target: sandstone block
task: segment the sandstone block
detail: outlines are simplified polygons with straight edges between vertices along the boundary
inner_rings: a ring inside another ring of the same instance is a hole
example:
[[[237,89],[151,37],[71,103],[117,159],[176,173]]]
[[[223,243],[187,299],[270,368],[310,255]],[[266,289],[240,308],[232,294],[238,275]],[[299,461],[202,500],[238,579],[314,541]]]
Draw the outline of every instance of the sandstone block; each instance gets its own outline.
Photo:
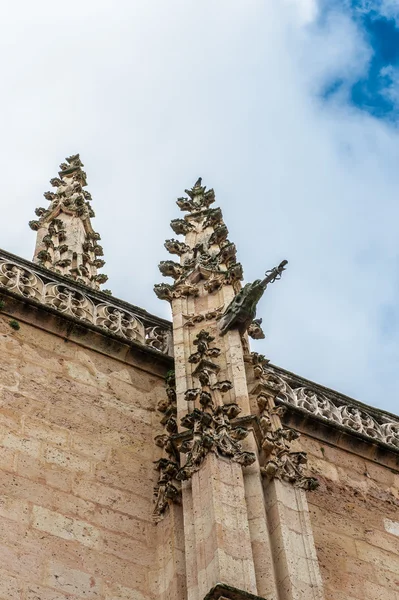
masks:
[[[53,445],[57,446],[61,446],[65,448],[68,444],[69,438],[69,431],[65,428],[58,427],[57,425],[50,423],[46,423],[42,420],[36,419],[30,417],[25,419],[24,424],[24,435],[44,442],[48,442]]]
[[[399,593],[379,585],[372,581],[368,580],[364,582],[364,600],[399,600]]]
[[[31,582],[37,582],[41,581],[43,569],[43,561],[37,549],[35,553],[25,551],[22,546],[8,546],[2,543],[0,545],[0,559],[2,567],[12,575],[14,575],[20,579]]]
[[[1,600],[20,600],[22,592],[22,586],[16,577],[7,572],[0,568],[0,596]],[[1,555],[0,558],[1,561]]]
[[[18,499],[2,494],[0,497],[0,516],[21,523],[27,524],[30,519],[31,510],[30,506],[27,501],[22,500]]]
[[[149,596],[146,596],[141,592],[137,590],[127,588],[117,584],[115,585],[107,585],[105,589],[105,600],[149,600]]]
[[[79,456],[78,455],[63,451],[58,448],[47,447],[44,452],[44,458],[46,461],[74,471],[79,471],[90,472],[92,466],[90,461]]]
[[[384,519],[384,526],[386,531],[391,534],[399,537],[399,521],[393,521],[389,519]]]
[[[95,459],[97,461],[102,461],[106,459],[110,451],[109,447],[97,436],[93,436],[89,434],[84,435],[73,432],[72,436],[71,445],[73,452]]]
[[[17,454],[11,449],[0,446],[0,469],[7,471],[15,471],[15,466],[16,458]]]
[[[20,437],[12,433],[8,433],[2,438],[1,443],[2,445],[14,451],[19,451],[34,457],[38,457],[40,453],[41,445],[39,441],[25,437]]]
[[[371,545],[360,540],[355,542],[359,558],[374,565],[390,571],[399,573],[399,556]]]
[[[46,584],[56,590],[60,590],[68,594],[76,595],[80,598],[95,600],[101,598],[101,583],[96,577],[86,572],[70,568],[62,564],[55,561],[51,561],[48,567],[48,571],[46,577]]]
[[[33,517],[32,526],[39,530],[47,532],[55,536],[68,540],[73,540],[90,547],[97,547],[100,545],[101,537],[100,531],[94,526],[86,522],[71,518],[39,506],[33,506]]]
[[[76,495],[104,506],[109,507],[116,511],[128,514],[143,520],[148,521],[152,521],[152,502],[147,498],[129,492],[104,485],[83,476],[77,476],[73,485],[73,490]]]
[[[102,542],[101,551],[104,553],[109,553],[133,563],[141,565],[149,568],[154,565],[156,554],[156,547],[155,542],[151,543],[151,537],[149,537],[148,544],[129,537],[125,535],[112,533],[111,531],[105,531],[102,536]]]
[[[109,583],[114,583],[119,584],[128,588],[137,589],[143,592],[148,588],[148,569],[137,564],[131,563],[125,560],[109,554],[105,554],[92,550],[86,554],[83,560],[83,566],[85,571],[92,574],[96,577]]]
[[[72,596],[67,596],[60,592],[44,587],[40,585],[28,585],[25,594],[24,600],[67,600]]]
[[[99,527],[124,534],[141,541],[146,541],[149,523],[139,520],[129,515],[112,511],[112,510],[100,507],[90,519],[99,526]]]

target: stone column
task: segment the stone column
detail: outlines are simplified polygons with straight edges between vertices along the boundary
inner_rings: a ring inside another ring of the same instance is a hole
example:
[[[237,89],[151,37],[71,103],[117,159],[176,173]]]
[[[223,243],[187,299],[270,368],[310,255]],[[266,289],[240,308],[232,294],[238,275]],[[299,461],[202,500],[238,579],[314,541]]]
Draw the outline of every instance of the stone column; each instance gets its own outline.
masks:
[[[164,245],[171,253],[180,256],[180,263],[168,260],[160,264],[161,274],[174,278],[174,283],[154,286],[158,297],[171,301],[173,321],[176,394],[176,432],[169,436],[167,444],[181,455],[169,465],[169,490],[181,488],[183,509],[187,596],[188,600],[239,600],[260,598],[270,600],[294,600],[297,588],[292,581],[301,575],[291,565],[296,551],[287,540],[290,536],[283,497],[284,484],[265,473],[263,448],[260,456],[254,432],[266,416],[255,417],[253,397],[251,407],[247,374],[250,357],[245,332],[251,321],[232,318],[227,308],[234,300],[240,308],[240,298],[250,296],[249,316],[268,283],[279,277],[284,265],[274,270],[262,281],[247,285],[240,296],[242,273],[241,265],[236,262],[235,247],[227,238],[228,233],[220,209],[210,209],[215,197],[213,190],[206,191],[200,179],[191,190],[186,190],[188,197],[177,199],[179,208],[188,213],[184,219],[175,219],[171,225],[176,234],[185,234],[185,242],[169,239]],[[313,561],[312,547],[308,539],[310,530],[305,527],[300,535],[307,537],[300,549],[304,559]],[[292,494],[303,513],[305,505],[301,492],[288,485],[285,502],[293,502]],[[167,513],[166,495],[158,501],[158,520]],[[317,580],[309,565],[307,578],[313,586]],[[267,489],[267,505],[262,482],[265,476],[271,487]],[[275,513],[282,524],[272,528]],[[256,385],[252,362],[248,371]],[[271,421],[277,418],[270,409]],[[161,491],[166,490],[164,477]],[[273,466],[269,460],[269,475]]]
[[[279,594],[279,600],[323,600],[324,596],[321,576],[314,542],[305,490],[298,488],[289,483],[275,479],[267,483],[265,491],[269,528],[271,538],[274,562],[276,567],[276,577]]]
[[[284,409],[276,406],[276,397],[280,394],[284,394],[284,383],[264,366],[264,358],[256,354],[252,356],[253,368],[248,377],[251,389],[251,409],[259,414],[261,453],[261,471],[264,476],[264,493],[276,582],[279,600],[323,600],[324,596],[321,575],[315,547],[306,495],[318,485],[317,480],[304,474],[306,463],[306,453],[291,451],[291,442],[299,437],[298,433],[282,426],[281,419]],[[258,409],[255,408],[255,398]]]
[[[161,273],[175,279],[175,284],[155,286],[158,296],[172,301],[178,433],[175,441],[181,453],[181,468],[175,479],[182,481],[182,494],[185,536],[187,591],[189,600],[202,600],[219,582],[246,593],[258,594],[247,504],[248,497],[254,518],[258,518],[259,509],[253,510],[254,482],[248,496],[242,471],[257,460],[254,440],[248,443],[248,450],[244,450],[241,442],[248,434],[245,428],[239,426],[239,415],[249,415],[249,402],[241,340],[238,331],[230,331],[222,337],[217,324],[223,312],[241,286],[242,268],[236,261],[234,244],[228,241],[220,209],[210,209],[214,199],[213,190],[206,191],[199,180],[191,190],[185,190],[189,197],[178,199],[179,208],[190,213],[183,219],[175,219],[171,224],[176,234],[185,234],[185,243],[169,239],[165,245],[170,252],[181,256],[180,264],[168,260],[160,264]],[[263,505],[259,468],[251,470],[258,483],[258,505]]]

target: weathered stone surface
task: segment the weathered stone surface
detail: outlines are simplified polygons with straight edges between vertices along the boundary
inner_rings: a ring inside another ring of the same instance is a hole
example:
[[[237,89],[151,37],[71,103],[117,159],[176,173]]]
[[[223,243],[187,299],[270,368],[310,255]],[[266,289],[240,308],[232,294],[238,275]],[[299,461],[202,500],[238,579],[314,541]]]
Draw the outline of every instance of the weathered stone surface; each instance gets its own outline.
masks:
[[[399,507],[396,479],[396,474],[382,465],[335,447],[310,439],[303,435],[300,440],[308,452],[310,472],[318,474],[321,484],[318,490],[308,494],[308,499],[317,552],[325,587],[326,599],[346,598],[374,600],[378,598],[397,600],[399,596],[399,577],[392,574],[399,573],[399,540],[395,529]]]
[[[398,423],[394,417],[346,400],[270,365],[265,357],[250,352],[245,330],[261,338],[260,321],[251,322],[261,288],[280,274],[284,265],[270,273],[254,295],[240,294],[242,271],[219,209],[210,208],[215,192],[206,190],[201,179],[176,203],[188,215],[171,223],[176,233],[186,235],[184,243],[169,239],[165,247],[181,261],[162,261],[161,272],[175,281],[157,286],[157,295],[172,302],[173,341],[170,324],[120,300],[113,302],[103,294],[0,251],[0,289],[5,302],[0,309],[0,600],[312,600],[399,600],[399,478]],[[39,232],[38,260],[67,272],[73,266],[54,252],[67,253],[69,241],[94,254],[93,269],[101,267],[101,248],[80,238],[75,215],[83,223],[90,207],[79,210],[80,191],[72,174],[83,177],[78,157],[72,157],[52,182],[62,193],[45,193],[52,210],[38,209],[33,228]],[[62,218],[53,213],[63,203]],[[96,288],[100,278],[89,279]],[[51,236],[42,235],[47,225]]]
[[[5,600],[65,600],[69,598],[151,600],[150,573],[157,569],[156,527],[151,523],[152,491],[155,477],[153,465],[158,449],[151,443],[159,424],[152,419],[158,401],[165,396],[163,377],[136,368],[125,362],[84,348],[24,323],[17,332],[7,326],[7,317],[0,315],[0,354],[5,375],[0,374],[0,549],[0,599]]]
[[[225,584],[220,583],[211,589],[205,597],[204,600],[265,600],[260,597],[239,589],[233,587]]]

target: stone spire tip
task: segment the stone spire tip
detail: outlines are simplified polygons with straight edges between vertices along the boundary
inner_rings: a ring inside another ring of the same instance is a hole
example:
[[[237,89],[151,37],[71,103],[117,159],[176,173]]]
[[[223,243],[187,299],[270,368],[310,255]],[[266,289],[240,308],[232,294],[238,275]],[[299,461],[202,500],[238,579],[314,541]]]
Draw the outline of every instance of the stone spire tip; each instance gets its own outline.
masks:
[[[96,217],[91,205],[92,196],[88,191],[83,189],[87,184],[86,174],[78,153],[68,157],[60,165],[59,177],[51,178],[50,183],[57,191],[46,191],[43,196],[50,202],[49,208],[38,207],[35,212],[39,218],[29,222],[30,228],[37,232],[37,241],[33,261],[38,264],[67,277],[71,278],[92,288],[96,289],[108,279],[106,275],[96,273],[104,264],[102,247],[98,243],[100,235],[93,230],[90,219]]]

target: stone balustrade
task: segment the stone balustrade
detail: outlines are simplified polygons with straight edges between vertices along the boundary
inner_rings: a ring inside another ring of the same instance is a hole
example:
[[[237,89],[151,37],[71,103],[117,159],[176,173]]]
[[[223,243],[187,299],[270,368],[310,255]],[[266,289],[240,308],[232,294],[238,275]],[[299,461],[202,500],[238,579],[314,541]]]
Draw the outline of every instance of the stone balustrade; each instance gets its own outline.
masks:
[[[135,307],[110,296],[108,301],[107,294],[97,292],[64,277],[17,258],[4,251],[0,251],[0,287],[26,299],[50,308],[67,317],[71,317],[89,325],[94,325],[126,341],[132,341],[145,345],[165,354],[172,354],[172,332],[171,327],[161,319],[156,318]]]

